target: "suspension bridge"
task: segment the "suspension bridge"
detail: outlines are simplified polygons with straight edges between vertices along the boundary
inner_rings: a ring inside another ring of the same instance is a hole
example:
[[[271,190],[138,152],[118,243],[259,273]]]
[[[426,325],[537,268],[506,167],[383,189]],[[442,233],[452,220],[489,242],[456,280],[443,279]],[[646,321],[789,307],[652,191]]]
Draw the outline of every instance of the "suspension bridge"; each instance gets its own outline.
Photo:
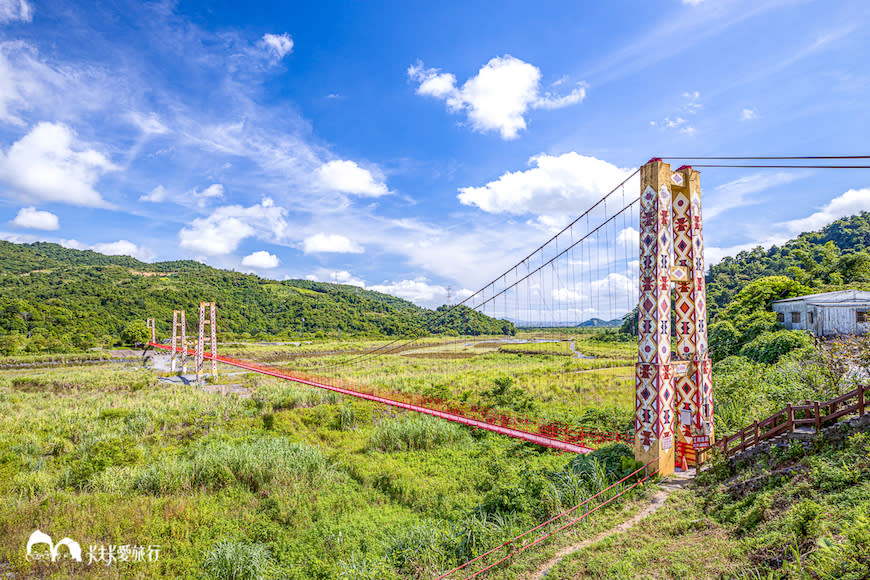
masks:
[[[215,375],[218,363],[470,426],[564,452],[589,453],[599,444],[620,441],[630,444],[642,468],[614,485],[595,503],[593,498],[574,508],[443,575],[461,572],[472,578],[580,520],[655,474],[667,477],[680,467],[692,466],[716,445],[712,369],[708,351],[703,225],[699,168],[754,168],[870,169],[870,165],[832,164],[839,160],[867,160],[870,156],[653,158],[635,171],[626,171],[623,181],[533,251],[456,305],[441,310],[433,326],[457,324],[469,335],[476,334],[473,312],[528,328],[574,329],[585,321],[616,321],[635,311],[637,342],[630,360],[601,360],[587,369],[574,369],[578,381],[608,382],[607,370],[629,368],[635,395],[632,433],[606,432],[465,403],[449,398],[380,387],[354,377],[354,370],[364,365],[380,365],[385,355],[409,349],[418,338],[397,339],[379,347],[298,369],[289,370],[217,354],[215,303],[201,303],[196,348],[189,350],[183,311],[175,311],[171,345],[158,343],[154,319],[148,321],[153,336],[148,346],[171,351],[173,372],[180,357],[183,372],[188,357],[194,356],[197,379],[201,379],[205,360],[210,360]],[[439,354],[443,375],[452,379],[464,372],[462,350],[499,341],[493,338],[460,340],[445,341]],[[667,158],[702,162],[672,170]],[[864,409],[864,390],[859,390],[857,408]],[[467,567],[476,562],[481,566],[474,574]],[[484,566],[483,557],[501,558]],[[729,438],[719,447],[728,450]],[[559,526],[541,537],[548,527]],[[817,406],[815,422],[821,421]]]

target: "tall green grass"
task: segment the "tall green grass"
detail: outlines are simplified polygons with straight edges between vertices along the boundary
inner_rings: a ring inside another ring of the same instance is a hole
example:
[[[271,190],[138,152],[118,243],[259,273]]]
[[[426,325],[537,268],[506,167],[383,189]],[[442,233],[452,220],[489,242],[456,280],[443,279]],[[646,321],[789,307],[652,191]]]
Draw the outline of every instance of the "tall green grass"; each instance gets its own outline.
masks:
[[[370,448],[387,452],[414,450],[426,450],[449,443],[455,443],[467,438],[463,428],[456,424],[422,415],[413,415],[409,414],[400,418],[388,420],[377,425],[369,440]]]

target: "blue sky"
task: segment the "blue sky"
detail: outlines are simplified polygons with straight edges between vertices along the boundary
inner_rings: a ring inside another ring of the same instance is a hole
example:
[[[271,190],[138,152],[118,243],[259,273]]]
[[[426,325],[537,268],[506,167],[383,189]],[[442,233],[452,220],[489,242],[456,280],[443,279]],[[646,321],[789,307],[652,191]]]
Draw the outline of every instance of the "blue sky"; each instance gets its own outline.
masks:
[[[488,282],[652,156],[723,154],[866,154],[870,109],[870,4],[863,1],[676,0],[656,2],[508,2],[497,6],[487,2],[134,2],[74,3],[34,0],[0,0],[0,237],[18,242],[44,240],[152,261],[186,258],[275,278],[307,278],[364,285],[430,305],[443,303],[448,285],[457,296]],[[755,244],[773,244],[870,206],[867,172],[847,171],[709,169],[702,172],[708,263]]]

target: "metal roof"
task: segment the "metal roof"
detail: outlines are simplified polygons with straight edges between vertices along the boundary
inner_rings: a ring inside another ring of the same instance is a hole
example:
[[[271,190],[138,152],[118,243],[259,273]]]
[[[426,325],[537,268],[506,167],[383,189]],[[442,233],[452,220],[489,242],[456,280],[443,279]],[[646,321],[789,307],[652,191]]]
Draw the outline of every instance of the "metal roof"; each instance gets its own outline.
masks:
[[[870,291],[850,290],[842,290],[833,292],[812,294],[791,298],[773,301],[773,304],[789,303],[796,302],[806,302],[813,305],[864,306],[870,304]]]

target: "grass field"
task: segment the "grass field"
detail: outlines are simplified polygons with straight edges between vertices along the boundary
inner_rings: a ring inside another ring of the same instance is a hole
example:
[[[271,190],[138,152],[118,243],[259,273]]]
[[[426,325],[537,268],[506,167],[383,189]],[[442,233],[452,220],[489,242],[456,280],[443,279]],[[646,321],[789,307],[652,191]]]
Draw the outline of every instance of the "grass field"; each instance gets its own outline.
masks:
[[[430,578],[495,546],[594,494],[635,467],[631,450],[617,444],[589,456],[569,456],[486,432],[231,368],[206,388],[162,381],[167,375],[130,361],[78,367],[72,357],[62,367],[5,369],[0,375],[0,570],[12,570],[21,577],[79,578]],[[664,507],[630,530],[563,557],[546,578],[804,577],[800,561],[822,576],[837,571],[857,579],[866,553],[866,509],[854,511],[867,494],[866,438],[850,439],[851,464],[840,462],[840,452],[821,450],[819,456],[782,455],[768,459],[775,470],[791,469],[747,493],[743,482],[757,479],[764,471],[714,472],[698,486],[673,493]],[[389,390],[421,393],[608,429],[625,429],[633,408],[633,362],[625,343],[599,343],[586,336],[553,331],[512,337],[429,338],[402,345],[385,341],[237,346],[222,350],[231,355],[343,378]],[[603,533],[648,507],[653,487],[645,486],[567,531],[558,534],[489,573],[487,577],[505,579],[529,577],[560,550]],[[57,540],[66,536],[82,544],[85,562],[28,561],[25,545],[36,528]],[[88,564],[88,552],[104,546],[160,546],[156,560]],[[846,563],[832,561],[842,543],[851,542]],[[806,518],[829,513],[818,526]],[[770,572],[779,557],[782,574]]]
[[[428,578],[520,532],[595,492],[597,483],[566,475],[574,458],[500,436],[257,375],[240,374],[222,377],[218,383],[241,383],[250,397],[221,396],[191,386],[161,382],[159,373],[128,363],[79,368],[73,365],[60,368],[7,370],[0,373],[0,560],[20,573],[66,578],[80,577],[83,564],[91,577],[328,578]],[[510,377],[512,386],[493,405],[525,405],[528,410],[620,425],[630,411],[631,390],[622,367],[594,370],[620,359],[585,359],[559,353],[505,353],[502,344],[462,338],[457,340],[430,339],[374,357],[369,365],[337,367],[331,372],[391,389],[421,392],[443,391],[451,397],[487,400],[497,378]],[[161,546],[155,562],[115,562],[110,566],[72,562],[30,562],[25,559],[27,538],[37,528],[55,538],[72,537],[84,547],[116,545]],[[238,346],[223,352],[305,368],[340,361],[386,344],[360,341],[343,349],[336,344]],[[465,349],[465,359],[407,355],[443,355]]]

